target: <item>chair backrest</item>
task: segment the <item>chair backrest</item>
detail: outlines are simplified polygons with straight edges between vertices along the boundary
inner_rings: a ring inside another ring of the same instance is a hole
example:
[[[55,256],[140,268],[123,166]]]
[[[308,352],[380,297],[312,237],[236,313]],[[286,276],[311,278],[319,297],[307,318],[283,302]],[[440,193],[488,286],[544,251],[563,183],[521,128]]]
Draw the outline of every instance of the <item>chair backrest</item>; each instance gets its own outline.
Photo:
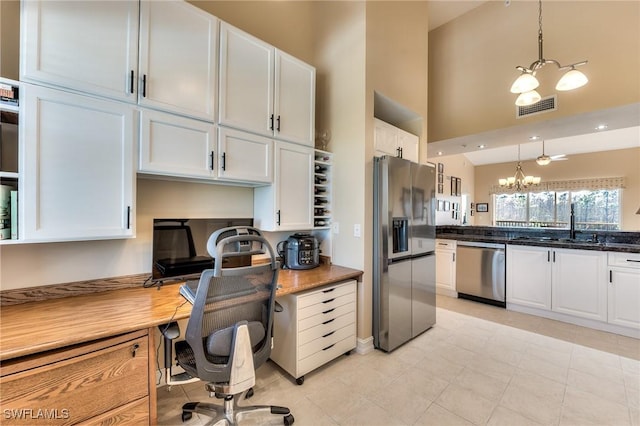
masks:
[[[228,331],[231,337],[234,326],[243,320],[249,323],[250,334],[257,335],[260,341],[252,341],[254,366],[257,367],[266,361],[270,354],[275,296],[279,266],[272,248],[257,229],[250,227],[232,227],[218,230],[209,237],[207,248],[214,260],[214,268],[203,271],[200,278],[186,332],[186,340],[193,350],[199,379],[211,382],[223,382],[228,380],[231,368],[229,354],[233,343],[232,338],[227,352],[224,347],[220,350],[220,342],[211,342],[207,340],[215,333],[218,337]],[[270,256],[268,263],[235,268],[224,268],[223,259],[233,257],[261,254]],[[261,333],[252,333],[259,328]]]

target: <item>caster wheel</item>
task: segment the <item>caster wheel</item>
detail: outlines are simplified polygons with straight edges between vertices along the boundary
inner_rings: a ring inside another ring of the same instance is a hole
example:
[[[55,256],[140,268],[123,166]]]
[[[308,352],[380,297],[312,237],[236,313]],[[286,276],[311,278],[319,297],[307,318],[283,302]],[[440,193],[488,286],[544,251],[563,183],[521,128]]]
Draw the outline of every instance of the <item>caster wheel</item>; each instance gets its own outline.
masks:
[[[304,376],[300,377],[296,379],[296,382],[298,385],[302,385],[304,382]]]
[[[254,395],[254,391],[253,388],[251,388],[246,392],[245,399],[249,399],[250,398]]]
[[[182,414],[181,419],[182,417],[182,422],[185,422],[191,419],[192,417],[192,413],[190,412],[183,411]]]
[[[289,426],[293,424],[295,420],[293,415],[292,414],[288,414],[290,415],[284,416],[284,424],[285,426]]]
[[[351,351],[347,351],[346,353],[345,351],[345,356],[349,356],[351,353]]]

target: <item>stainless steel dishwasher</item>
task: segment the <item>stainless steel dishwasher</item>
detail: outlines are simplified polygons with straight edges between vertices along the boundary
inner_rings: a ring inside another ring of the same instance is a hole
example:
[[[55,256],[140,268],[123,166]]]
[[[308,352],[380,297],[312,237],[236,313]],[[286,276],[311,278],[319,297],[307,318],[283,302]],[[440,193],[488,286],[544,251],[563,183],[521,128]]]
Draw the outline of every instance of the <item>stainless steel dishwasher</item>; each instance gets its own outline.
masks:
[[[457,241],[456,260],[456,289],[459,297],[500,306],[506,308],[505,295],[505,244]]]

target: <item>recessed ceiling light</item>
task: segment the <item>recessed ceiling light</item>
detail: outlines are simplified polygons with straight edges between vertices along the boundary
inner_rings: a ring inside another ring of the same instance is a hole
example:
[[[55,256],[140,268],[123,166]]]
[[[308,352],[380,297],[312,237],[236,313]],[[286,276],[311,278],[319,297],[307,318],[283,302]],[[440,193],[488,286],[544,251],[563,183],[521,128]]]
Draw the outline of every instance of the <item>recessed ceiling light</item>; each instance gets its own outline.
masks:
[[[478,145],[478,148],[483,149],[487,146],[484,144],[480,144],[482,145]]]
[[[540,139],[540,136],[536,135],[532,136],[531,137],[530,135],[529,140],[533,140],[532,141]]]
[[[441,156],[442,154],[443,156],[443,152],[442,151],[438,151],[437,155]]]
[[[595,129],[600,131],[603,130],[607,129],[609,127],[605,124],[602,124],[598,125]]]

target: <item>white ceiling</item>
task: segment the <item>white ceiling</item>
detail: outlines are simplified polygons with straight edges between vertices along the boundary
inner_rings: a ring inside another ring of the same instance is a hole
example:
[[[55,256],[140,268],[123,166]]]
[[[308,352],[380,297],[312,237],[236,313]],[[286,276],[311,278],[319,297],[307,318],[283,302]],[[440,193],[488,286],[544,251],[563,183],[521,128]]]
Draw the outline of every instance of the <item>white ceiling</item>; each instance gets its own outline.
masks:
[[[443,156],[459,154],[464,154],[474,165],[491,164],[517,160],[517,145],[521,145],[521,160],[537,158],[542,152],[542,145],[540,140],[545,139],[545,153],[549,155],[585,153],[621,149],[640,146],[640,102],[624,106],[590,112],[570,117],[550,120],[449,139],[428,144],[429,159],[434,162],[440,152]],[[607,125],[607,129],[601,132],[595,128],[602,124]],[[531,136],[537,136],[541,139],[531,143]]]

